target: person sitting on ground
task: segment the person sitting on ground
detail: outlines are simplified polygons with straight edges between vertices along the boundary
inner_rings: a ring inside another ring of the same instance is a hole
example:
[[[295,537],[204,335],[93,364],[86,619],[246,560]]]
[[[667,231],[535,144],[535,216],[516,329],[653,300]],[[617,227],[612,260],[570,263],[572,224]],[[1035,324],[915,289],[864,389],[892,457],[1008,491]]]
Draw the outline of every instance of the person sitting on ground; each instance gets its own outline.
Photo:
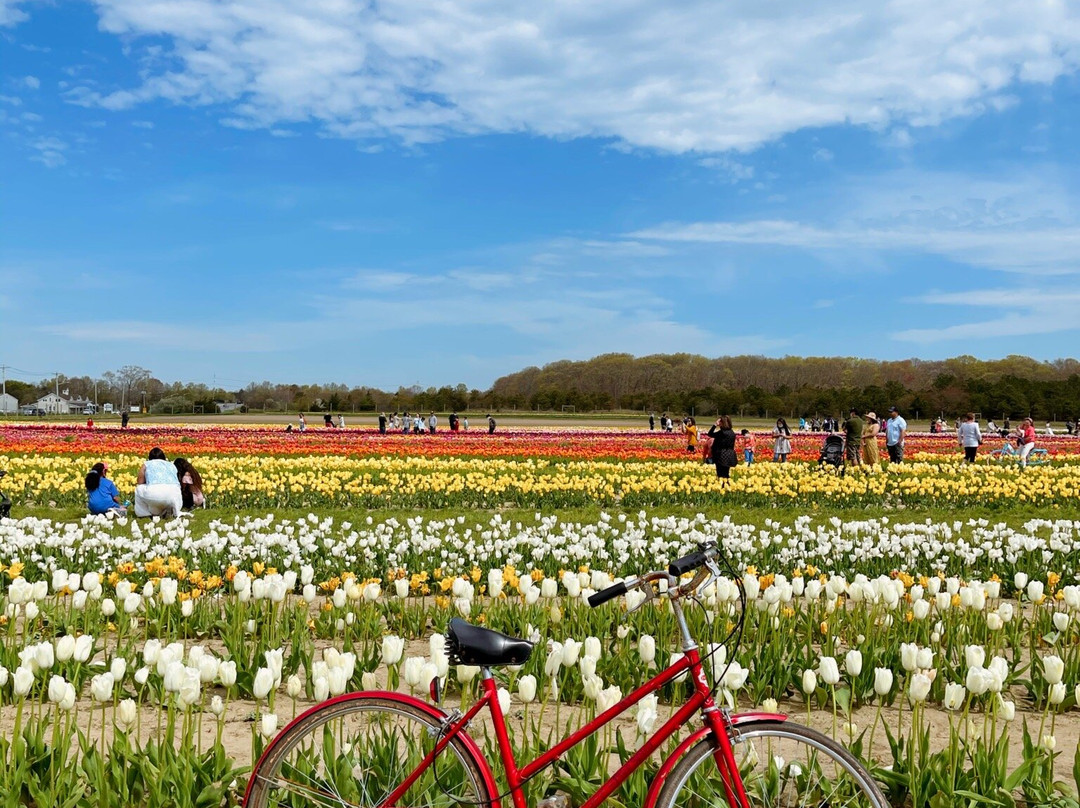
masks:
[[[202,489],[203,483],[199,474],[189,461],[184,458],[175,458],[174,463],[180,481],[183,509],[201,508],[205,507],[205,497]]]
[[[107,478],[108,465],[100,462],[95,464],[85,478],[85,484],[88,494],[88,509],[91,514],[107,514],[126,515],[127,509],[120,499],[119,491],[114,483]]]
[[[168,462],[165,453],[158,447],[153,447],[138,473],[135,491],[135,517],[143,517],[169,515],[176,517],[181,514],[183,505],[181,487],[176,468],[173,464]]]

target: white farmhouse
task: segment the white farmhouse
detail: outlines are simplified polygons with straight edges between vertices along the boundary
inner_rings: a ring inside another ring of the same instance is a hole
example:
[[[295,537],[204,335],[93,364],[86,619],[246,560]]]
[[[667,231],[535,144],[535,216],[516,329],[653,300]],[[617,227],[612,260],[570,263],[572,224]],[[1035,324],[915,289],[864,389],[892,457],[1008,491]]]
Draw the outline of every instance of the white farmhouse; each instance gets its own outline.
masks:
[[[38,408],[49,414],[70,414],[71,410],[70,403],[68,399],[54,393],[49,393],[35,402],[34,407]]]
[[[0,396],[0,414],[15,414],[18,410],[18,401],[15,396],[3,392]]]

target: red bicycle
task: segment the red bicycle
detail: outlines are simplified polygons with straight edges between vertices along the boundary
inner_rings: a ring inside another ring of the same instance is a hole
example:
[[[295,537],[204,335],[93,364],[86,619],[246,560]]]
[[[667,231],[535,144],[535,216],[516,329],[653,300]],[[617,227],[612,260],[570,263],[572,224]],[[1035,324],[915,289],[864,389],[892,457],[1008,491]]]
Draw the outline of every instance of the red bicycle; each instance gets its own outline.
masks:
[[[853,808],[888,808],[888,803],[872,777],[846,749],[825,735],[770,713],[732,714],[718,705],[682,610],[682,601],[721,576],[715,544],[670,563],[669,568],[620,582],[589,597],[593,607],[641,587],[651,596],[668,597],[680,630],[684,656],[618,703],[532,761],[520,767],[514,755],[491,668],[525,663],[533,649],[530,642],[451,619],[446,641],[451,663],[481,666],[482,695],[466,712],[445,710],[397,692],[360,692],[347,694],[315,706],[296,718],[269,744],[252,772],[244,801],[246,808],[357,808],[477,806],[499,808],[507,796],[515,808],[528,808],[522,788],[525,782],[649,694],[687,673],[693,684],[692,695],[580,807],[597,808],[663,744],[700,716],[701,722],[661,764],[644,802],[646,808],[849,806]],[[466,730],[484,709],[489,711],[505,773],[506,791],[502,792],[479,747]],[[692,580],[682,583],[682,575],[697,570]]]

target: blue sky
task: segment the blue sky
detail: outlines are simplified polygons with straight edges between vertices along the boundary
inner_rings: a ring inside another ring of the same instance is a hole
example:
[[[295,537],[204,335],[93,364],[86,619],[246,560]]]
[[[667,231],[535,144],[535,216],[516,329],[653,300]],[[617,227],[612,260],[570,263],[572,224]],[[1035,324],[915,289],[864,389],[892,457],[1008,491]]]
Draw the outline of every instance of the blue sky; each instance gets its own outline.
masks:
[[[339,382],[380,386],[465,384],[481,387],[523,366],[608,352],[922,357],[1075,356],[1080,306],[1080,11],[1074,3],[958,0],[863,2],[560,2],[284,0],[0,0],[0,362],[39,373],[90,374],[138,363],[165,380]]]

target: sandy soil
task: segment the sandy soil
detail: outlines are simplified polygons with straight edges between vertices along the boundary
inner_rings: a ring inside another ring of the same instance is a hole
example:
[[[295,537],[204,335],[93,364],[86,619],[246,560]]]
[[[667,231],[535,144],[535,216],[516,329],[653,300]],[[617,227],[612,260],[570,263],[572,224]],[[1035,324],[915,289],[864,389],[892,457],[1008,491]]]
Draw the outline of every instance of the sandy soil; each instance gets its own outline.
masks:
[[[256,705],[251,701],[235,700],[228,703],[223,720],[222,743],[228,755],[241,766],[251,765],[252,733],[255,728]],[[1059,754],[1055,765],[1056,776],[1070,782],[1073,752],[1080,741],[1080,712],[1057,717],[1055,732]],[[829,711],[815,710],[808,716],[798,703],[781,704],[780,711],[790,715],[790,720],[809,725],[831,735],[833,716]],[[949,737],[949,714],[937,708],[925,711],[931,730],[931,743],[935,750],[943,748]],[[1027,720],[1031,733],[1037,734],[1040,716],[1019,710],[1010,730],[1013,738],[1011,761],[1014,766],[1019,762],[1023,721]],[[101,738],[102,715],[100,707],[82,700],[77,706],[78,721],[84,732],[92,725],[92,738]],[[282,692],[278,692],[275,708],[280,727],[313,704],[300,699],[295,704]],[[160,710],[144,705],[141,710],[142,717],[141,738],[157,737]],[[203,715],[198,745],[204,750],[214,745],[217,726],[215,717],[207,711]],[[902,720],[905,735],[910,725],[911,710],[884,708],[881,717],[894,733]],[[874,736],[874,758],[880,762],[889,763],[891,758],[885,733],[879,725]],[[614,724],[629,742],[633,743],[636,731],[632,710]],[[862,708],[854,712],[853,719],[860,731],[873,725],[876,708]],[[14,708],[6,704],[0,711],[0,732],[11,735],[14,721]],[[582,711],[563,706],[561,713],[563,723],[577,726],[584,721]],[[521,727],[524,713],[523,707],[516,700],[511,712],[511,721]],[[555,710],[549,707],[545,714],[544,729],[554,731]],[[112,737],[112,709],[110,705],[106,710],[106,740]],[[481,738],[488,727],[478,722],[469,730],[474,737]],[[449,696],[443,706],[449,709],[459,704],[459,697],[456,693]],[[983,715],[973,714],[975,731],[982,732]],[[666,720],[670,714],[669,706],[661,705],[660,722]],[[540,710],[533,704],[530,714],[534,721]],[[212,691],[207,691],[205,701],[208,705]],[[1045,732],[1051,731],[1048,721]],[[844,721],[840,718],[841,734]]]

